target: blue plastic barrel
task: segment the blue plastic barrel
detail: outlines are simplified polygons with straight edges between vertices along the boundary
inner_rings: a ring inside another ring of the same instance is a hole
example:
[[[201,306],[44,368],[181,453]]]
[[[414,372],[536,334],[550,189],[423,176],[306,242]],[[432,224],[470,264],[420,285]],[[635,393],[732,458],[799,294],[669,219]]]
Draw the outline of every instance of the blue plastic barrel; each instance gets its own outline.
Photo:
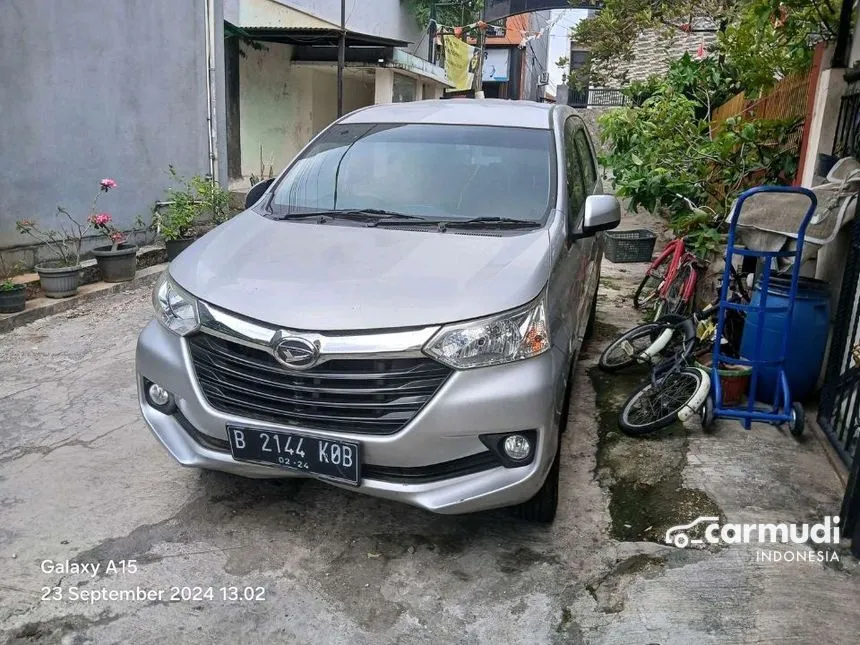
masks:
[[[803,400],[813,392],[820,372],[828,336],[830,313],[830,286],[824,281],[801,277],[799,280],[784,366],[793,400]],[[760,348],[756,348],[756,337],[759,324],[757,312],[749,311],[745,322],[741,345],[741,357],[755,361],[778,360],[782,352],[782,343],[787,312],[769,312],[764,314],[762,341]],[[756,400],[769,403],[773,402],[776,386],[777,368],[758,368]],[[790,278],[771,276],[766,307],[780,307],[789,305]],[[760,304],[761,296],[760,286],[756,284],[751,303],[754,307]]]

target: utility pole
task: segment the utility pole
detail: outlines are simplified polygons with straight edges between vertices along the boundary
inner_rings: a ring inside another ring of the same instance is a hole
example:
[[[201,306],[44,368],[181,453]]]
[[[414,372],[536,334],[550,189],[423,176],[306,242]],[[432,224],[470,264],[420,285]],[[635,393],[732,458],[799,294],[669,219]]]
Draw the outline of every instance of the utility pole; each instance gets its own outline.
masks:
[[[436,60],[435,41],[438,30],[437,19],[437,11],[436,2],[434,1],[431,5],[429,19],[430,17],[430,23],[428,27],[428,33],[429,39],[428,48],[428,62],[435,64]]]
[[[345,62],[346,38],[346,0],[341,0],[341,10],[340,31],[338,49],[337,84],[337,115],[339,119],[343,115],[344,74]]]
[[[487,28],[487,24],[485,20],[486,14],[486,3],[482,8],[482,13],[481,18],[478,24],[479,29],[478,42],[478,64],[475,71],[476,76],[474,85],[475,89],[475,99],[484,99],[484,93],[482,87],[482,82],[484,63],[484,57],[486,48]]]

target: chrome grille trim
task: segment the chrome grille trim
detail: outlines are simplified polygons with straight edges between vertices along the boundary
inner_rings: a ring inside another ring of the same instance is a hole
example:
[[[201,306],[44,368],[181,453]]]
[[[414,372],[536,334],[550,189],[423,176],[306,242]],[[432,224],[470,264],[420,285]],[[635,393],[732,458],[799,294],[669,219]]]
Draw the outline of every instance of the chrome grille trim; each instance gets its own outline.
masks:
[[[287,332],[321,344],[320,361],[310,369],[296,370],[287,368],[275,358],[271,342],[282,330],[237,316],[201,302],[201,330],[185,338],[199,387],[208,403],[217,410],[235,416],[281,424],[292,428],[355,434],[393,434],[409,423],[435,394],[454,370],[421,353],[421,348],[439,327],[393,332],[339,335],[301,332]]]
[[[261,323],[230,313],[211,304],[199,301],[201,331],[228,341],[263,350],[273,354],[272,343],[277,333],[304,338],[320,346],[320,357],[318,364],[335,359],[350,359],[423,357],[422,347],[441,329],[438,325],[415,329],[380,332],[376,331],[366,332],[322,333],[288,329]]]

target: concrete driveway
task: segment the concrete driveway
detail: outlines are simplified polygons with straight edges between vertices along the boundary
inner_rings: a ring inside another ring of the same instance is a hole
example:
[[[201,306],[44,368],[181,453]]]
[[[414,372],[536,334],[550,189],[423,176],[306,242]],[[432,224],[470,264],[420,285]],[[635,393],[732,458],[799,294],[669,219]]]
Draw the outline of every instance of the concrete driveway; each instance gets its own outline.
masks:
[[[576,377],[569,431],[563,441],[561,509],[550,527],[523,524],[501,511],[466,517],[446,517],[336,489],[314,481],[266,482],[185,470],[172,461],[140,420],[132,376],[135,335],[150,318],[149,289],[131,290],[37,322],[0,337],[0,642],[17,643],[485,643],[567,643],[648,644],[818,642],[855,644],[860,627],[860,571],[843,547],[838,563],[757,563],[757,547],[739,545],[710,549],[676,549],[660,543],[664,529],[710,513],[731,521],[815,521],[838,510],[841,486],[816,440],[799,443],[769,426],[746,432],[733,423],[722,424],[714,435],[704,435],[695,423],[640,441],[619,435],[614,424],[618,403],[638,376],[609,380],[592,369],[601,345],[634,318],[627,298],[642,267],[605,265],[597,337],[585,354]],[[65,571],[65,560],[88,565],[86,571]]]

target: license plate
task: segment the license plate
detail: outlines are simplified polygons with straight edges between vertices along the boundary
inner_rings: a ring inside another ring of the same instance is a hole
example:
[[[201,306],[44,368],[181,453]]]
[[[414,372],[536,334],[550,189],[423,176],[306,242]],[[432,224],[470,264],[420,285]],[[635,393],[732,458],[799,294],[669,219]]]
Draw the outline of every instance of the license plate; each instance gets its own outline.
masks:
[[[238,461],[275,466],[357,486],[360,482],[360,445],[354,442],[336,441],[303,435],[242,427],[228,426],[228,436],[233,458]]]

